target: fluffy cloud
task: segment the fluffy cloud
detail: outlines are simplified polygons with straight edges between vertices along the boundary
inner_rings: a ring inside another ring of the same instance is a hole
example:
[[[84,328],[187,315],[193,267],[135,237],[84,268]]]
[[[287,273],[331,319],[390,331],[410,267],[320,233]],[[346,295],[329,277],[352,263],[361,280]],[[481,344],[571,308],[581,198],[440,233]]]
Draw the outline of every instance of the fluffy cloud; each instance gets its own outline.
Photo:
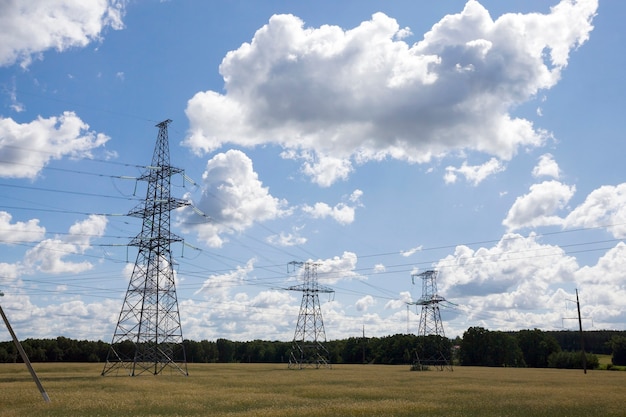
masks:
[[[304,205],[301,207],[302,211],[317,219],[323,219],[329,217],[343,225],[350,224],[355,221],[355,215],[356,207],[360,206],[360,199],[363,194],[363,191],[357,189],[348,197],[348,201],[356,205],[351,206],[346,203],[339,203],[332,207],[326,203],[322,202],[315,203],[314,206]]]
[[[349,160],[327,156],[319,158],[313,158],[307,153],[299,155],[304,160],[302,172],[311,177],[314,182],[321,186],[326,187],[331,185],[339,179],[345,180],[353,170],[352,164]]]
[[[10,281],[14,280],[19,277],[20,273],[20,264],[15,264],[5,263],[1,262],[0,265],[0,276],[2,276],[4,282]]]
[[[400,254],[405,257],[409,257],[418,252],[422,250],[423,246],[421,245],[418,246],[407,250],[405,250],[401,251]]]
[[[212,247],[220,247],[223,243],[223,235],[241,232],[248,228],[256,221],[263,221],[273,219],[287,214],[286,208],[287,202],[274,197],[269,192],[268,188],[264,187],[253,167],[251,159],[241,151],[235,150],[230,150],[225,153],[219,153],[207,162],[206,169],[202,177],[201,196],[198,202],[193,204],[205,215],[201,216],[188,210],[181,212],[179,219],[180,225],[187,231],[195,231],[199,237]],[[192,196],[188,195],[188,199],[192,200]]]
[[[563,219],[555,214],[556,211],[565,207],[575,192],[575,186],[569,186],[554,180],[532,185],[528,194],[518,197],[510,209],[502,224],[507,227],[509,231],[513,231],[526,227],[533,227],[563,224]]]
[[[575,258],[566,255],[561,247],[538,243],[534,235],[526,237],[516,234],[507,234],[493,247],[474,250],[464,245],[457,246],[454,253],[440,260],[435,268],[439,271],[438,282],[439,293],[448,298],[461,298],[470,299],[474,297],[480,299],[485,310],[490,311],[513,308],[530,310],[544,307],[549,296],[549,286],[565,282],[573,282],[575,272],[579,269]]]
[[[11,293],[2,298],[3,308],[10,318],[12,324],[19,332],[20,338],[54,338],[61,336],[91,340],[105,340],[111,337],[119,316],[120,301],[116,299],[104,300],[92,303],[78,300],[69,300],[43,306],[33,303],[29,297],[22,294]],[[4,339],[11,336],[0,335]],[[106,318],[103,321],[103,311]],[[67,332],[71,329],[71,333]]]
[[[26,67],[46,50],[51,49],[62,51],[72,47],[83,47],[93,41],[97,41],[105,28],[121,29],[124,1],[112,0],[93,0],[86,2],[71,0],[30,0],[26,2],[4,1],[0,7],[0,66],[7,66],[19,62],[22,67]]]
[[[254,269],[255,259],[250,259],[245,266],[236,268],[236,269],[227,273],[219,275],[212,275],[205,281],[201,287],[195,294],[204,293],[208,296],[213,297],[219,296],[220,298],[224,298],[230,291],[231,287],[239,285],[243,282]]]
[[[355,304],[356,310],[360,312],[364,312],[368,310],[368,308],[376,304],[376,300],[370,295],[366,295],[358,300]]]
[[[583,316],[592,317],[595,323],[602,323],[603,328],[619,328],[626,319],[626,287],[624,283],[623,272],[626,267],[626,244],[619,242],[616,246],[605,253],[595,265],[582,267],[576,274],[576,281],[581,289],[580,293]]]
[[[455,183],[459,174],[463,175],[467,181],[476,186],[489,176],[505,170],[504,165],[497,158],[492,158],[484,164],[475,166],[469,166],[465,161],[460,168],[450,166],[446,167],[446,173],[443,180],[447,183]]]
[[[583,203],[570,212],[564,221],[565,226],[570,228],[575,227],[584,227],[588,228],[599,227],[605,227],[617,238],[622,238],[626,237],[626,182],[615,186],[605,185],[591,192],[587,197]]]
[[[333,284],[343,280],[356,278],[359,276],[355,271],[356,266],[358,259],[355,253],[346,251],[340,256],[336,256],[332,258],[323,260],[318,260],[317,263],[319,264],[318,271],[318,276],[321,283],[328,284]]]
[[[546,176],[551,177],[555,179],[559,179],[560,175],[560,169],[558,165],[554,160],[552,155],[548,153],[541,156],[537,165],[533,168],[532,174],[535,178]]]
[[[33,248],[27,251],[23,263],[24,271],[39,271],[52,274],[71,273],[77,273],[89,270],[94,266],[89,261],[75,262],[65,260],[65,258],[75,254],[84,254],[90,247],[91,238],[103,236],[107,223],[106,217],[97,215],[91,215],[88,219],[76,223],[70,227],[69,234],[62,238],[46,239],[42,241]]]
[[[358,259],[355,253],[346,251],[340,256],[336,256],[324,260],[320,259],[316,261],[309,260],[310,271],[316,273],[319,283],[323,285],[329,284],[331,285],[343,280],[357,278],[359,277],[355,270]],[[303,263],[303,267],[301,267],[295,271],[298,279],[302,279],[302,275],[306,272],[306,268]]]
[[[400,293],[398,298],[393,300],[388,301],[385,306],[385,309],[394,309],[394,310],[398,309],[405,308],[407,304],[412,302],[413,301],[411,295],[411,293],[407,291],[404,291]]]
[[[212,91],[199,92],[189,100],[186,111],[190,124],[190,132],[184,143],[200,154],[214,151],[228,142],[247,147],[275,142],[286,149],[283,155],[303,160],[303,172],[325,187],[348,176],[355,163],[391,158],[420,163],[461,150],[475,150],[505,160],[512,158],[520,147],[541,146],[550,135],[524,119],[512,117],[509,112],[514,107],[535,97],[539,91],[551,88],[558,82],[562,69],[567,65],[570,51],[586,41],[592,28],[591,21],[597,9],[597,0],[563,1],[546,14],[506,14],[494,21],[485,8],[476,1],[470,0],[461,13],[444,17],[417,44],[409,45],[402,39],[407,33],[395,20],[381,13],[350,30],[328,25],[308,29],[299,18],[291,15],[276,15],[254,35],[253,40],[226,54],[219,69],[225,81],[225,94]]]
[[[65,112],[60,117],[40,118],[27,123],[20,124],[9,118],[0,118],[0,173],[0,177],[17,178],[35,178],[43,168],[53,159],[60,159],[66,156],[77,158],[91,157],[91,150],[102,146],[110,139],[106,135],[90,131],[88,125],[72,112]]]
[[[307,239],[303,237],[296,233],[286,233],[282,232],[277,235],[272,235],[267,238],[267,242],[274,245],[286,247],[302,245],[306,243]]]
[[[593,319],[594,327],[602,329],[620,328],[626,317],[626,290],[621,272],[626,266],[626,244],[620,242],[599,258],[595,265],[579,267],[575,258],[567,254],[557,246],[539,243],[533,235],[526,237],[514,234],[505,235],[494,247],[482,247],[476,250],[463,246],[457,247],[454,254],[442,259],[436,267],[439,271],[438,282],[439,294],[458,305],[459,318],[446,324],[446,329],[460,334],[470,326],[482,326],[487,328],[516,330],[535,327],[547,330],[562,328],[562,317],[567,317],[565,302],[575,299],[574,288],[579,288],[582,316]]]
[[[20,242],[28,242],[39,241],[44,237],[45,231],[44,227],[39,226],[39,220],[35,219],[32,219],[26,222],[18,222],[11,224],[12,215],[4,211],[0,211],[0,243],[10,244]]]
[[[251,259],[246,265],[224,274],[210,276],[196,294],[201,293],[205,300],[189,299],[181,302],[180,310],[184,312],[182,325],[186,336],[199,340],[208,338],[213,339],[223,337],[232,340],[251,340],[255,339],[272,340],[288,340],[292,337],[298,315],[299,303],[293,291],[279,290],[264,290],[253,296],[244,286],[249,283],[255,260]]]

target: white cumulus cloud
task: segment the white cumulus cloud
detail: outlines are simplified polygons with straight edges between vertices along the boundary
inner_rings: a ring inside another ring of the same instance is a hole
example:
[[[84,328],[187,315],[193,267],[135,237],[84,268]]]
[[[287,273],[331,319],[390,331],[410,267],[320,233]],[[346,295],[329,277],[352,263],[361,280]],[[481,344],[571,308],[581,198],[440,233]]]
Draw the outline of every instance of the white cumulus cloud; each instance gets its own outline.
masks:
[[[11,223],[12,215],[4,211],[0,211],[0,243],[7,244],[22,242],[32,242],[41,240],[45,234],[45,228],[40,226],[39,225],[39,219],[32,219],[26,222],[19,222]]]
[[[257,259],[250,259],[245,266],[238,266],[236,269],[223,274],[215,274],[206,279],[199,290],[194,293],[196,294],[204,293],[208,296],[214,298],[223,298],[227,296],[232,288],[241,284],[254,270],[254,264]]]
[[[93,265],[90,261],[74,262],[65,258],[85,253],[91,246],[91,239],[103,236],[107,223],[106,216],[92,215],[85,220],[76,223],[70,227],[68,235],[62,237],[43,240],[34,247],[26,252],[23,263],[25,272],[37,270],[46,273],[54,274],[69,273],[77,273],[92,269]]]
[[[505,170],[505,168],[501,161],[495,158],[493,158],[481,165],[471,166],[466,163],[468,162],[463,162],[462,166],[458,168],[450,166],[446,167],[446,173],[443,180],[447,183],[455,183],[459,174],[464,176],[469,183],[476,186],[489,176]]]
[[[361,312],[365,312],[369,309],[368,308],[373,306],[376,304],[376,300],[370,295],[367,295],[363,297],[356,301],[355,306],[357,311]]]
[[[591,23],[598,7],[597,0],[563,1],[546,13],[506,14],[494,20],[478,1],[470,0],[460,13],[444,17],[417,43],[410,45],[405,42],[409,29],[400,27],[396,20],[380,12],[351,30],[329,25],[311,28],[294,15],[275,15],[256,32],[252,40],[227,54],[220,65],[225,93],[201,90],[188,101],[186,112],[190,122],[190,129],[184,143],[199,154],[211,152],[228,143],[246,146],[277,144],[288,150],[282,155],[302,159],[304,173],[324,187],[347,177],[357,163],[390,158],[419,163],[462,150],[475,150],[502,160],[510,160],[521,147],[540,147],[551,135],[528,120],[511,116],[510,110],[556,84],[572,50],[585,43],[593,27]]]
[[[0,118],[0,177],[11,178],[35,178],[44,167],[53,159],[60,159],[67,156],[75,158],[87,158],[92,156],[91,151],[104,145],[110,138],[103,134],[89,131],[89,126],[72,112],[64,112],[61,116],[46,118],[40,117],[28,123],[17,123],[12,118]]]
[[[626,182],[616,186],[606,185],[600,187],[592,192],[586,197],[585,201],[569,213],[564,220],[564,225],[569,228],[576,227],[584,227],[588,228],[597,227],[605,227],[617,238],[622,238],[626,237]]]
[[[353,223],[355,219],[356,208],[361,206],[360,199],[363,195],[363,191],[356,189],[347,199],[352,205],[343,202],[339,203],[332,207],[326,203],[322,202],[318,202],[311,206],[305,204],[301,208],[302,211],[317,219],[331,218],[341,224],[344,225]]]
[[[575,193],[575,186],[569,186],[553,179],[537,184],[532,184],[528,193],[516,199],[502,223],[509,231],[513,231],[526,227],[534,227],[554,225],[562,225],[564,220],[555,213],[559,210],[563,209]]]
[[[355,271],[358,259],[357,255],[353,252],[345,251],[342,255],[322,260],[318,260],[314,262],[317,266],[317,272],[320,283],[325,284],[334,284],[342,280],[348,280],[360,277]]]
[[[417,252],[421,251],[423,249],[423,245],[419,245],[419,246],[413,248],[407,249],[409,250],[404,250],[400,252],[402,256],[406,257],[410,257],[411,256]]]
[[[529,309],[541,308],[546,305],[549,286],[557,283],[572,282],[578,266],[575,258],[567,255],[559,246],[539,243],[533,234],[527,237],[512,233],[504,235],[500,241],[492,247],[481,247],[475,250],[465,245],[458,245],[453,254],[441,259],[435,268],[439,270],[438,281],[439,293],[448,299],[477,297],[488,303],[487,310],[512,308]]]
[[[302,245],[306,243],[307,239],[303,237],[296,233],[289,233],[281,232],[276,235],[272,235],[267,238],[267,242],[274,245],[286,247],[293,246]]]
[[[541,156],[538,163],[534,168],[532,174],[535,178],[547,176],[555,179],[559,179],[560,175],[560,169],[558,165],[551,154],[548,153]]]
[[[123,27],[122,19],[125,1],[115,0],[91,0],[87,2],[72,0],[31,0],[27,1],[0,1],[0,66],[7,66],[19,62],[22,67],[28,67],[34,58],[38,58],[45,51],[51,49],[62,51],[74,47],[83,47],[94,41],[98,41],[106,28],[119,29]]]
[[[273,219],[287,214],[286,206],[287,202],[272,196],[269,192],[268,187],[264,187],[253,168],[253,164],[250,158],[242,152],[237,150],[230,150],[225,153],[219,153],[207,162],[206,169],[202,176],[201,195],[198,201],[193,204],[207,217],[202,217],[189,210],[182,212],[179,219],[181,226],[187,231],[195,231],[199,237],[213,247],[220,247],[223,243],[224,235],[241,232],[252,226],[255,221],[263,221]]]

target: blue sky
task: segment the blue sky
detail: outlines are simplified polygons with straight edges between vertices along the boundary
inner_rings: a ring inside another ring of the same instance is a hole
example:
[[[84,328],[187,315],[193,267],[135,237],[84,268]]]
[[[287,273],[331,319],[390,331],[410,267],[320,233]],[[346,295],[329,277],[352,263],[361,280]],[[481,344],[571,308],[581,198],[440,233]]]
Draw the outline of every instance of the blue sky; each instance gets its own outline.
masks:
[[[474,325],[496,330],[575,328],[575,289],[579,289],[584,326],[589,329],[626,329],[626,207],[626,184],[621,170],[626,89],[623,79],[625,31],[621,24],[626,5],[615,1],[452,1],[432,3],[409,1],[226,2],[182,1],[100,1],[82,5],[67,0],[35,1],[26,6],[3,4],[0,19],[0,287],[5,296],[0,300],[20,337],[68,337],[110,341],[137,251],[125,245],[140,231],[141,221],[124,215],[140,203],[146,185],[135,180],[151,161],[159,121],[172,118],[169,133],[172,166],[183,168],[188,179],[173,178],[172,194],[190,201],[213,221],[187,209],[172,213],[173,231],[186,240],[174,247],[178,297],[185,339],[292,340],[302,294],[284,290],[299,281],[287,268],[288,262],[318,261],[320,283],[335,288],[334,296],[321,298],[327,337],[376,336],[417,331],[419,311],[407,304],[421,297],[421,286],[412,284],[411,274],[438,269],[438,290],[450,303],[441,307],[447,336],[455,337]]]

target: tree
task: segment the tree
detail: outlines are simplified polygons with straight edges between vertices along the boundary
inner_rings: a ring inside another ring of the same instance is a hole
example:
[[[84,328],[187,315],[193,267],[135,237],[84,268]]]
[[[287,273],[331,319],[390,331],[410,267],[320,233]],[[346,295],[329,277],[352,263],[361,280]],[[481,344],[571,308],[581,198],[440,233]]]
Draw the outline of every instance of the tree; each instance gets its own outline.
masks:
[[[626,366],[626,337],[620,336],[613,336],[609,343],[611,347],[612,351],[612,364],[618,366]]]
[[[221,363],[227,363],[234,362],[235,355],[235,351],[236,347],[234,342],[226,339],[219,338],[216,342],[217,343],[218,357],[218,361]]]
[[[575,351],[571,352],[567,351],[560,351],[558,352],[553,352],[548,359],[548,367],[564,369],[583,369],[582,356],[582,351]],[[585,353],[586,367],[590,369],[597,369],[599,365],[599,360],[597,356],[590,353]]]
[[[548,367],[548,359],[550,355],[561,351],[560,345],[554,337],[538,329],[532,330],[523,330],[517,333],[517,342],[522,352],[526,366],[536,368],[543,368]]]
[[[359,363],[363,362],[363,350],[365,346],[363,338],[349,337],[351,338],[346,339],[342,351],[342,355],[341,357],[342,363]]]
[[[486,348],[488,341],[487,336],[488,332],[489,331],[481,327],[471,327],[464,332],[460,345],[460,354],[461,364],[467,366],[474,366],[483,364],[486,353]]]
[[[439,361],[444,359],[450,364],[452,360],[452,344],[451,340],[439,335],[429,335],[425,336],[418,336],[416,350],[422,362],[432,360]]]
[[[516,339],[512,335],[502,332],[491,332],[481,327],[471,327],[463,334],[463,338],[460,345],[461,350],[460,354],[461,364],[467,366],[524,366],[524,360]]]

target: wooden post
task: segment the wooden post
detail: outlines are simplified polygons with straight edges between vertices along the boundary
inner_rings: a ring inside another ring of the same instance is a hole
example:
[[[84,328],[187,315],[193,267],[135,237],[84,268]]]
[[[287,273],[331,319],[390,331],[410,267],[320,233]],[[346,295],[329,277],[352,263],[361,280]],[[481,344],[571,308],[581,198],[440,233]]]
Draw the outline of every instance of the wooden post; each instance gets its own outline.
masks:
[[[582,355],[582,362],[583,368],[585,375],[587,372],[586,359],[586,355],[584,345],[584,339],[582,327],[582,323],[580,309],[579,299],[578,295],[578,291],[576,288],[576,298],[578,314],[579,327],[580,335],[580,339]]]
[[[0,314],[2,317],[6,326],[10,333],[16,347],[28,369],[40,392],[45,402],[50,402],[50,398],[43,387],[28,358],[21,344],[17,338],[1,306],[0,307]]]

